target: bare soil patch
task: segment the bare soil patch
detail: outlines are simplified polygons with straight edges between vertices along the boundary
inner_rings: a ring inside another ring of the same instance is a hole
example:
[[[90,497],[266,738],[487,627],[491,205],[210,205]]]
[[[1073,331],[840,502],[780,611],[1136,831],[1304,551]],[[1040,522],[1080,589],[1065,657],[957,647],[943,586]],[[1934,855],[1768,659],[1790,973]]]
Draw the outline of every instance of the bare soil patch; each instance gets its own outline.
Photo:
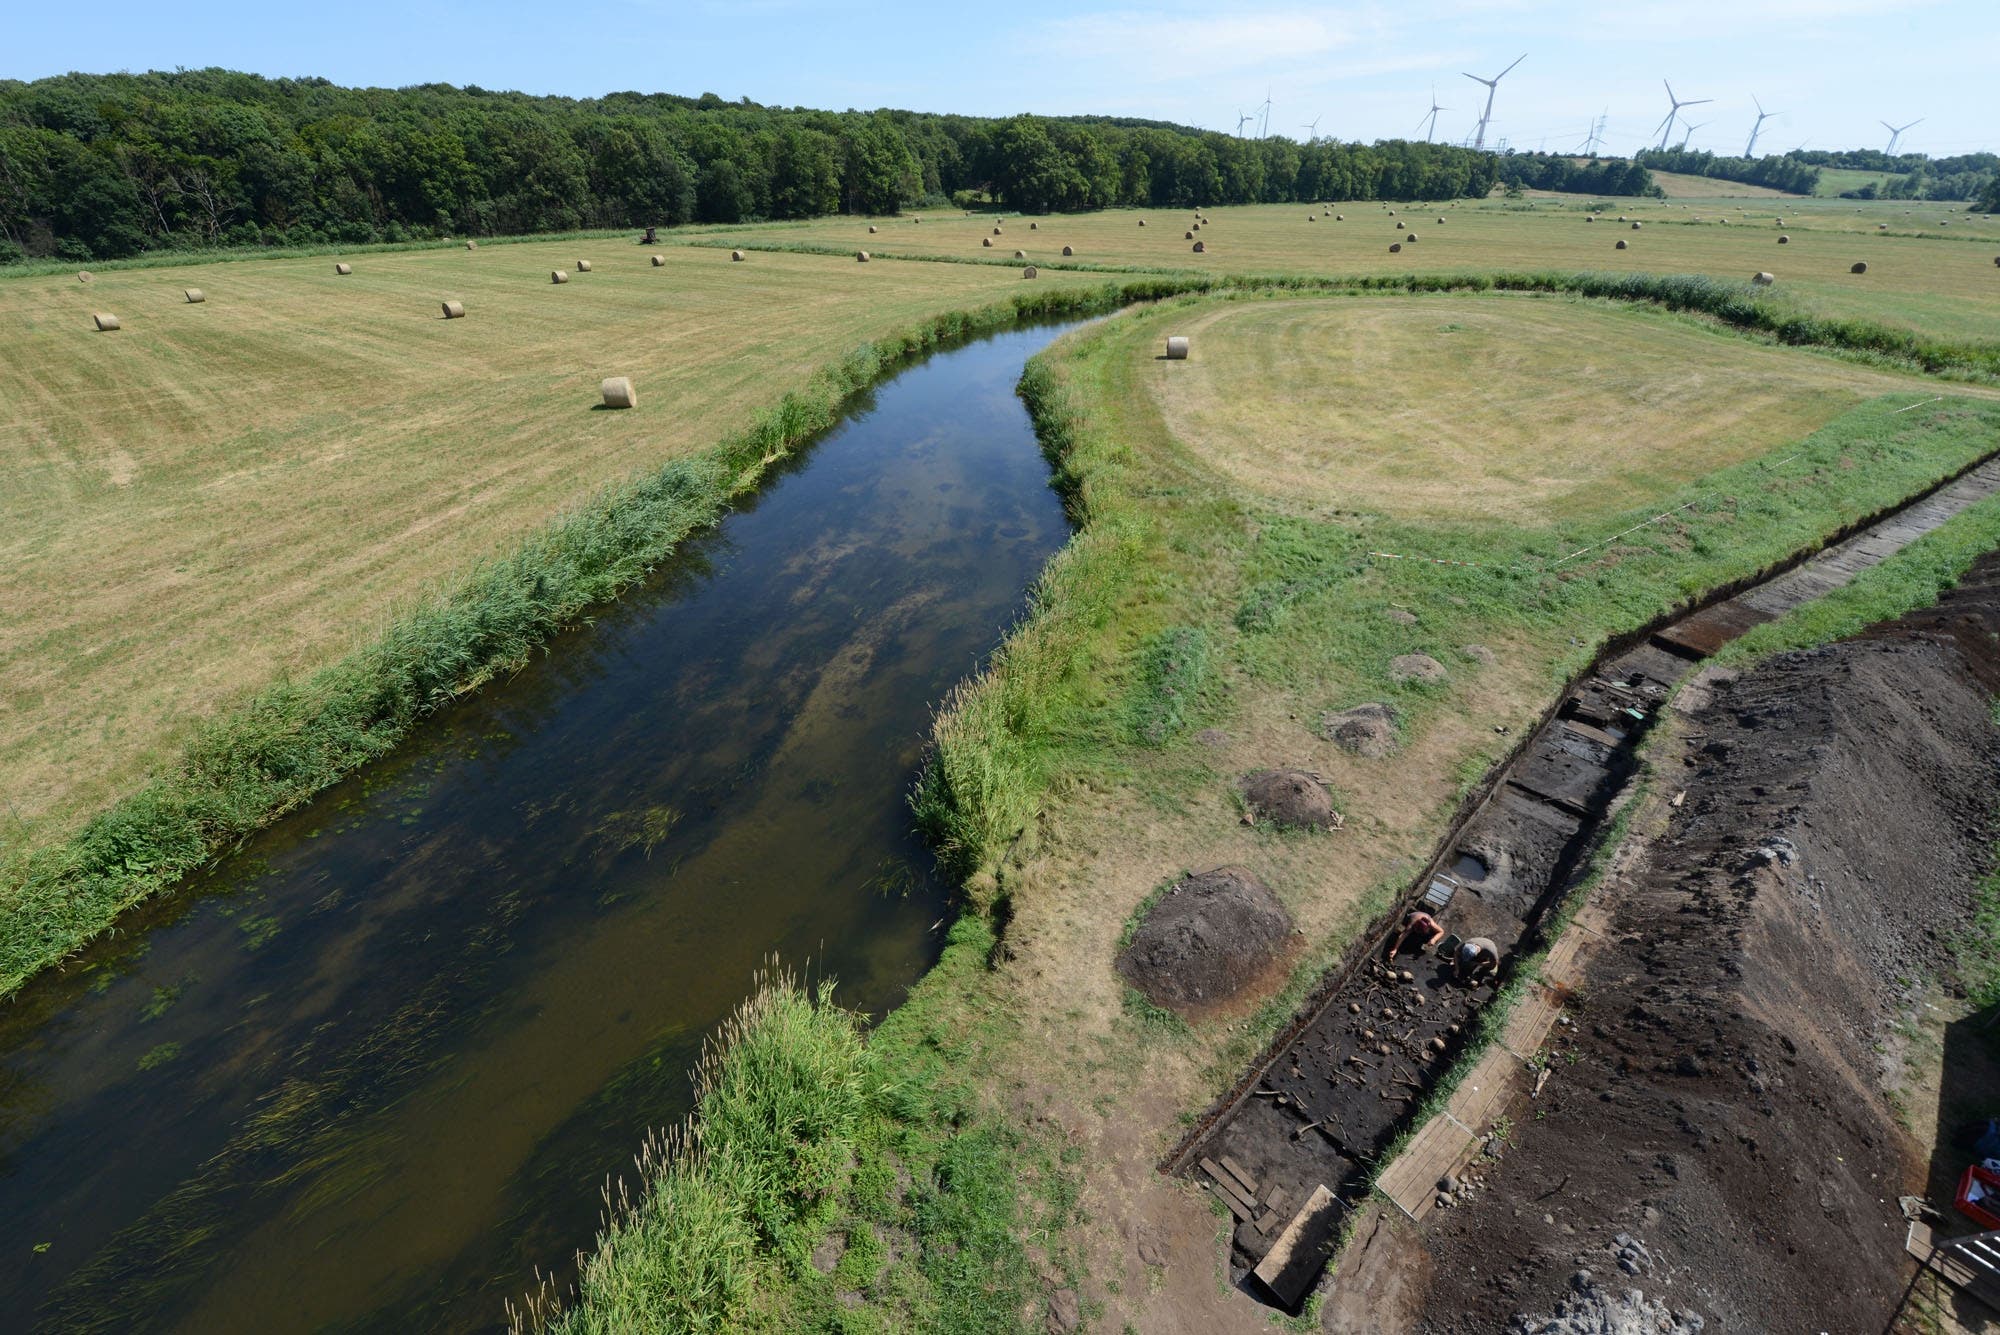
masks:
[[[1604,889],[1614,925],[1570,1004],[1577,1021],[1550,1055],[1552,1079],[1479,1191],[1432,1218],[1425,1328],[1437,1332],[1493,1332],[1524,1318],[1703,1316],[1710,1330],[1884,1330],[1909,1276],[1898,1195],[1924,1191],[1931,1146],[1902,1122],[1892,1098],[1898,1022],[1920,1001],[1923,977],[1951,978],[1952,951],[1990,857],[2000,738],[1990,715],[2000,614],[1999,562],[1989,557],[1945,604],[1838,645],[1781,656],[1726,684],[1683,727],[1684,754],[1664,760],[1666,828],[1629,877]],[[1555,1325],[1548,1329],[1622,1329],[1623,1325]]]

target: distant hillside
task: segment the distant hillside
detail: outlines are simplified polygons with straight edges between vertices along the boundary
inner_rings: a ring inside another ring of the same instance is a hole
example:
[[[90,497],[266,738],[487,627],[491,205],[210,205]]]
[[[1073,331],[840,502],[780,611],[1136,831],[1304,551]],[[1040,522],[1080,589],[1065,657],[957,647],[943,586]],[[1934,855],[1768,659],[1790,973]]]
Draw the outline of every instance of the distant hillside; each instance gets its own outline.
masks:
[[[1762,186],[1713,177],[1691,175],[1654,169],[1651,173],[1652,179],[1666,197],[1679,199],[1696,198],[1749,198],[1798,197],[1787,192]]]

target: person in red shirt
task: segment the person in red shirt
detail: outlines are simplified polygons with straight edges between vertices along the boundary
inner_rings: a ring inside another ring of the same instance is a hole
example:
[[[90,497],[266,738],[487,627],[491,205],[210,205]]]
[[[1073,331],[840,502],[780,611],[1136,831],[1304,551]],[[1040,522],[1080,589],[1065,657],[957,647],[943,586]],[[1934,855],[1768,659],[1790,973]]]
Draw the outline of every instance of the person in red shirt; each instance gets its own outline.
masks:
[[[1392,961],[1414,942],[1416,950],[1421,953],[1436,945],[1445,935],[1445,929],[1430,915],[1420,910],[1413,910],[1406,918],[1402,931],[1393,939],[1386,958]]]

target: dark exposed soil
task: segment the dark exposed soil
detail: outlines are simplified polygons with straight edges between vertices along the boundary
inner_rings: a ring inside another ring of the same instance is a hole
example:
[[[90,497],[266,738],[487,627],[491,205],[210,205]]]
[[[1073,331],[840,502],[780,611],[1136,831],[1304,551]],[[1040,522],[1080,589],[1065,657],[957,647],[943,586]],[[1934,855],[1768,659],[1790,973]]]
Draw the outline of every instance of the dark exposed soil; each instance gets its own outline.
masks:
[[[1637,871],[1604,889],[1614,925],[1568,1008],[1575,1020],[1551,1050],[1552,1077],[1475,1193],[1430,1218],[1426,1330],[1486,1333],[1580,1309],[1564,1330],[1600,1329],[1577,1295],[1638,1290],[1653,1312],[1697,1313],[1710,1331],[1881,1331],[1894,1313],[1909,1274],[1898,1195],[1925,1190],[1925,1157],[1883,1094],[1883,1057],[1922,977],[1950,979],[1951,951],[1993,847],[1992,807],[2000,787],[2000,732],[1992,725],[1990,694],[2000,688],[2000,560],[1988,558],[1942,606],[1831,647],[1782,656],[1721,687],[1684,729],[1684,755],[1662,758],[1663,784],[1686,795]]]
[[[1316,775],[1293,769],[1259,770],[1243,778],[1241,789],[1250,816],[1257,821],[1267,821],[1285,828],[1306,829],[1332,829],[1341,824],[1327,788]]]
[[[1322,734],[1351,753],[1372,759],[1384,757],[1396,748],[1395,712],[1388,704],[1368,703],[1345,710],[1324,715],[1321,724]]]
[[[1180,1010],[1198,1010],[1229,1000],[1247,983],[1260,979],[1268,966],[1285,950],[1294,923],[1274,893],[1245,868],[1231,866],[1188,877],[1169,889],[1155,901],[1117,961],[1118,971],[1155,1004]]]

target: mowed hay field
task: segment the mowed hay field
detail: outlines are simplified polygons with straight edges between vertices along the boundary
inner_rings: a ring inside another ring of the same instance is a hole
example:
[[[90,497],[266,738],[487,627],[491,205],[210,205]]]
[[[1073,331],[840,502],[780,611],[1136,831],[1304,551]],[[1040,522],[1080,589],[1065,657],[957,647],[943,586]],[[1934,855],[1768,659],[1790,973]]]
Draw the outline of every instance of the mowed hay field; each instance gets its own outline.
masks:
[[[371,635],[392,612],[613,482],[712,446],[828,361],[936,313],[988,305],[1028,287],[1017,271],[757,253],[741,264],[713,249],[665,248],[662,268],[628,237],[352,255],[353,274],[336,277],[333,258],[239,262],[0,280],[0,793],[7,796],[0,846],[8,855],[62,837],[170,758],[195,722],[281,675],[315,668]],[[633,412],[597,411],[600,378],[629,375],[640,399]],[[94,311],[117,313],[122,330],[95,333]],[[441,301],[463,301],[466,319],[443,320]],[[1101,283],[1103,279],[1049,274],[1041,284]]]
[[[1189,361],[1160,363],[1153,387],[1168,429],[1221,473],[1268,504],[1312,507],[1331,501],[1403,515],[1505,519],[1524,526],[1584,518],[1647,503],[1667,490],[1806,436],[1869,398],[1888,393],[1931,393],[1933,382],[1745,340],[1654,309],[1542,297],[1494,294],[1280,300],[1206,305],[1172,327],[1194,341]]]
[[[1616,273],[1697,274],[1746,284],[1760,270],[1776,275],[1772,296],[1821,315],[1865,319],[1950,340],[2000,342],[2000,224],[1946,205],[1874,204],[1782,198],[1731,201],[1710,207],[1692,201],[1607,199],[1601,221],[1586,223],[1582,196],[1563,201],[1406,204],[1262,205],[1204,210],[1209,223],[1194,235],[1207,249],[1196,255],[1188,238],[1193,210],[1124,210],[1034,218],[1007,216],[997,237],[992,214],[875,220],[881,233],[870,237],[867,219],[845,218],[745,228],[728,234],[728,245],[868,246],[873,252],[1009,262],[1017,248],[1038,266],[1102,265],[1241,275],[1357,276],[1598,271]],[[1418,241],[1392,254],[1400,222],[1417,232]],[[1614,221],[1621,214],[1643,225],[1637,232]],[[1857,260],[1869,265],[1866,275],[1849,272]],[[1790,243],[1778,244],[1780,217]]]

